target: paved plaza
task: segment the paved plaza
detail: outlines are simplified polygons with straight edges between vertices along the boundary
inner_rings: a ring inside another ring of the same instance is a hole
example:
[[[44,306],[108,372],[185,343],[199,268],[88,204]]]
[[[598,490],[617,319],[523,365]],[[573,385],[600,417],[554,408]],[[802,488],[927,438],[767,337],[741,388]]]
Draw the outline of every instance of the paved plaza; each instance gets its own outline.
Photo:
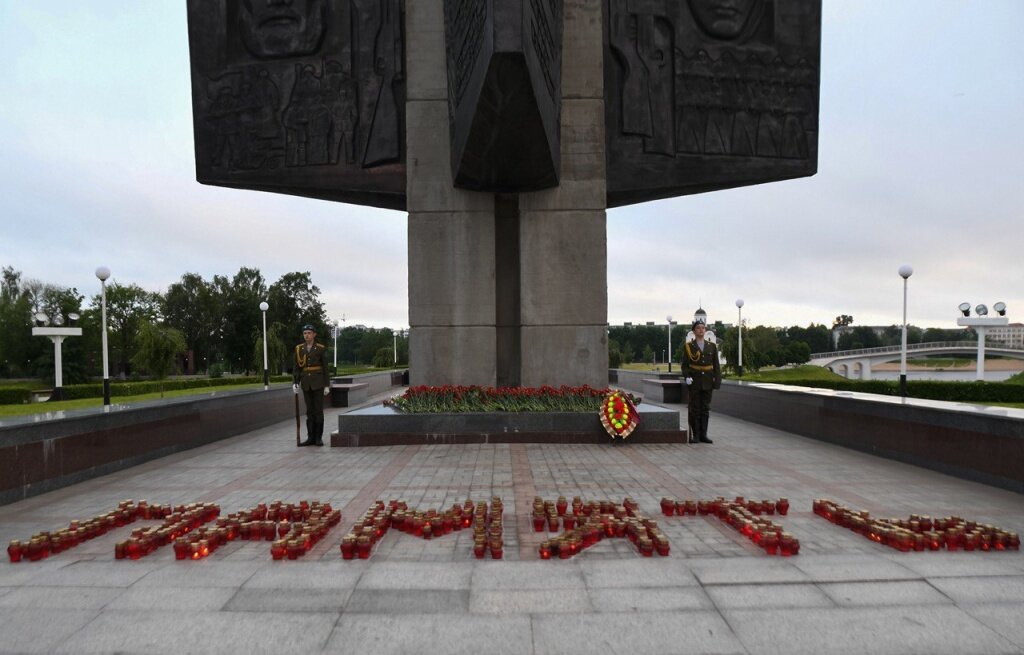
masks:
[[[0,508],[0,540],[23,538],[110,510],[122,499],[146,499],[152,503],[216,502],[227,513],[277,499],[326,501],[343,511],[343,521],[305,557],[295,561],[271,561],[268,543],[233,541],[202,561],[176,561],[170,546],[138,561],[113,559],[114,543],[126,537],[127,527],[36,563],[0,564],[0,652],[249,653],[734,653],[1024,653],[1024,556],[1019,552],[947,552],[899,553],[813,515],[811,500],[823,496],[879,516],[955,515],[1024,532],[1024,506],[1019,495],[714,414],[709,431],[715,445],[592,446],[494,445],[295,449],[293,420]],[[630,495],[646,514],[658,516],[660,497],[790,498],[790,516],[774,518],[801,541],[799,556],[773,558],[717,519],[703,516],[658,519],[673,548],[668,558],[641,558],[628,540],[606,540],[567,561],[540,561],[530,515],[534,496],[552,500],[560,495],[619,501]],[[368,560],[342,561],[338,548],[342,535],[375,499],[402,498],[413,508],[448,507],[467,498],[485,500],[500,495],[505,505],[505,560],[474,560],[469,530],[427,541],[394,531],[388,533]]]

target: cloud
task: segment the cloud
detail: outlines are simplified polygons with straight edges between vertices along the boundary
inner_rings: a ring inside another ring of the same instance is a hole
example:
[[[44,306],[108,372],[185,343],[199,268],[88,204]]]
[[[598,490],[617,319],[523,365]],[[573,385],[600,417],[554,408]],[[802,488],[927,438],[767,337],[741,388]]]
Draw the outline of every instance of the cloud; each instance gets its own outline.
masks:
[[[811,178],[662,201],[609,211],[609,322],[661,320],[668,314],[686,320],[700,301],[713,318],[735,321],[735,298],[745,298],[744,316],[755,323],[786,325],[829,322],[838,313],[852,314],[860,324],[896,324],[902,315],[902,282],[895,270],[904,262],[916,267],[909,284],[909,318],[914,324],[954,327],[958,302],[1007,302],[1014,321],[1024,314],[1020,186],[1024,137],[1018,110],[1024,103],[1018,28],[1024,21],[1024,7],[1014,0],[986,2],[983,12],[973,3],[830,1],[824,4],[819,175]],[[366,324],[396,326],[408,324],[406,219],[399,213],[278,195],[202,186],[195,182],[185,10],[175,3],[5,3],[0,43],[8,86],[0,103],[0,260],[32,276],[92,293],[99,289],[92,272],[99,263],[110,266],[117,280],[162,292],[184,272],[231,275],[241,266],[257,266],[270,282],[285,272],[310,270],[332,316]]]

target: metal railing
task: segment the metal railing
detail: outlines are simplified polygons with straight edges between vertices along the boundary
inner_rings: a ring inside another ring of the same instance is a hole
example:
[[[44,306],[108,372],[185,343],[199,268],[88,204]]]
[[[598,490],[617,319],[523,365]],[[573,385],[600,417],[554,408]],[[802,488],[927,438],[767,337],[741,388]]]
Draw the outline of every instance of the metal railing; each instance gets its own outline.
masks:
[[[818,353],[811,353],[810,359],[818,359],[833,358],[862,355],[898,353],[902,350],[900,345]],[[941,341],[912,344],[908,344],[907,348],[908,352],[912,351],[953,348],[977,349],[977,341]],[[1003,350],[1024,351],[1024,347],[1012,346],[989,340],[986,345],[988,350]]]

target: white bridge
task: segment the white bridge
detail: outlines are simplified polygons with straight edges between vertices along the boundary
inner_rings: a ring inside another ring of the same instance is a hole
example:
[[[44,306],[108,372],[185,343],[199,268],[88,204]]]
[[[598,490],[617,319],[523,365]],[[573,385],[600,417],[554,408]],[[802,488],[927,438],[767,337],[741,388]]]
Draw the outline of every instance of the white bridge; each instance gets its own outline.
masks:
[[[828,368],[834,372],[847,378],[869,380],[873,365],[900,359],[901,345],[818,353],[811,354],[809,364]],[[971,341],[944,341],[913,344],[908,344],[907,349],[908,355],[922,356],[933,355],[976,355],[978,351],[978,343]],[[1010,347],[999,344],[988,344],[985,349],[985,355],[1024,359],[1024,348]]]

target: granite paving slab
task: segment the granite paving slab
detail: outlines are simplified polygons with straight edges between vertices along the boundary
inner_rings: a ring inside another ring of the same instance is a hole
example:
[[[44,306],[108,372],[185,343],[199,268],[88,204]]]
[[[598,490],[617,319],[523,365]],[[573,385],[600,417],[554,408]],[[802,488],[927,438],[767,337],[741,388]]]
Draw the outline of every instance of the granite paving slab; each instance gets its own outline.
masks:
[[[610,613],[582,615],[555,614],[534,616],[533,623],[535,653],[557,655],[589,655],[596,652],[621,654],[648,653],[743,653],[744,648],[721,615],[713,611],[681,612]]]
[[[812,515],[813,498],[826,497],[885,516],[954,514],[1024,532],[1024,508],[1019,495],[717,415],[712,418],[714,446],[678,445],[492,444],[296,450],[293,423],[283,423],[0,507],[0,540],[21,538],[103,512],[128,498],[170,503],[217,502],[224,514],[272,500],[320,499],[343,510],[343,522],[299,561],[271,561],[267,542],[232,542],[200,562],[176,561],[168,548],[137,561],[113,559],[114,543],[128,535],[127,527],[36,563],[0,564],[0,652],[292,652],[453,653],[692,652],[761,653],[894,652],[901,653],[1024,652],[1024,556],[1019,552],[898,553]],[[536,548],[550,533],[534,533],[529,516],[534,496],[554,500],[558,495],[617,500],[631,495],[671,539],[671,555],[644,559],[627,539],[604,540],[570,560],[539,561]],[[471,498],[482,502],[496,495],[504,499],[504,560],[475,560],[470,530],[427,541],[392,530],[366,560],[341,561],[339,539],[375,499],[403,498],[414,508],[444,508]],[[801,554],[791,558],[771,557],[715,517],[661,517],[658,502],[663,495],[691,499],[714,497],[791,498],[790,516],[774,518],[801,540]]]
[[[1018,647],[958,607],[929,605],[867,608],[727,610],[722,613],[749,652],[785,655],[817,655],[821,653],[858,654],[866,653],[904,655],[908,652],[953,655],[968,653],[1019,653]]]
[[[836,605],[823,590],[816,585],[807,583],[778,583],[776,584],[739,584],[705,585],[704,590],[718,609],[776,609],[833,607]]]

